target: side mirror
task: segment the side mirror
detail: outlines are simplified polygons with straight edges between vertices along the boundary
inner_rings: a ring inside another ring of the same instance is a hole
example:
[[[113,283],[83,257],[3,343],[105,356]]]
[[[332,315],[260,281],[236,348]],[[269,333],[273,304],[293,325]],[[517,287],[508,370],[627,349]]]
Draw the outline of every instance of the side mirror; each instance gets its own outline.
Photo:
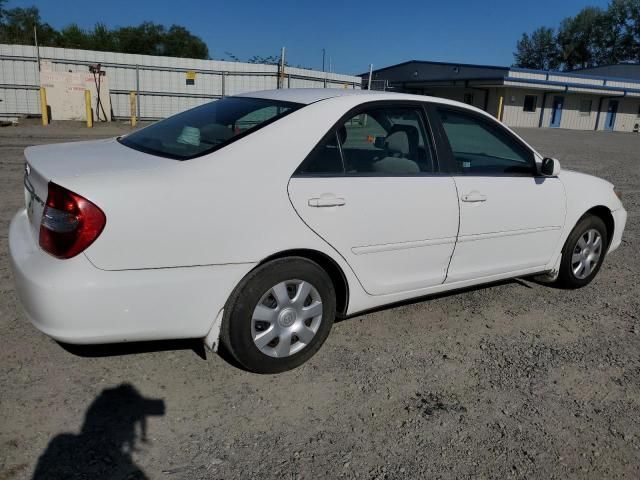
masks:
[[[557,176],[560,172],[561,168],[560,167],[560,162],[555,159],[547,157],[543,159],[540,170],[540,173],[545,176]]]

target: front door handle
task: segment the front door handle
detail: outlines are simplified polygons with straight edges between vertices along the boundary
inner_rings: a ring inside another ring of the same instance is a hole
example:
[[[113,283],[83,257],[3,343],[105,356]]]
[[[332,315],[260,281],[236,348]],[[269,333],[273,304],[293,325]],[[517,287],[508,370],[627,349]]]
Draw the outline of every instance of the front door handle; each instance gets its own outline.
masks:
[[[346,203],[344,198],[340,198],[333,196],[322,196],[318,198],[312,198],[308,200],[308,205],[311,207],[322,208],[331,207],[335,207],[344,206]]]
[[[471,203],[480,202],[484,202],[487,200],[487,196],[474,191],[468,194],[463,195],[460,199],[464,202],[473,202]]]

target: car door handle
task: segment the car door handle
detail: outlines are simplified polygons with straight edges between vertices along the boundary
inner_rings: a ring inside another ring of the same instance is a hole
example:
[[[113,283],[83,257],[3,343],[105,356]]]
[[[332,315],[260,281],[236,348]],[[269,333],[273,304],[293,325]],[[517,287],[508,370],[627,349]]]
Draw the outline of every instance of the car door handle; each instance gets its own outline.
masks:
[[[333,196],[329,197],[322,196],[318,198],[312,198],[308,200],[308,205],[311,207],[321,208],[326,207],[335,207],[344,206],[346,203],[344,198],[338,198]]]
[[[477,192],[471,192],[471,193],[463,195],[460,199],[464,202],[484,202],[487,200],[487,196],[481,194]]]

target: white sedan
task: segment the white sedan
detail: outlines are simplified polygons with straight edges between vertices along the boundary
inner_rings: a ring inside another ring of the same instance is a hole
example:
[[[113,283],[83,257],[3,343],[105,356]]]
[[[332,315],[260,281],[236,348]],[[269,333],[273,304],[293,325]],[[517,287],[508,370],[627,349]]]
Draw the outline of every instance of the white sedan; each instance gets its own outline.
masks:
[[[351,316],[373,308],[446,291],[514,277],[537,275],[566,288],[584,287],[595,277],[607,253],[619,247],[627,215],[612,184],[588,175],[561,169],[557,160],[544,158],[512,131],[481,110],[444,99],[400,94],[326,89],[284,89],[229,97],[184,112],[120,138],[27,148],[25,152],[25,208],[17,213],[10,226],[10,252],[17,290],[30,320],[40,331],[62,342],[83,344],[200,337],[214,350],[221,344],[246,369],[269,374],[294,368],[309,359],[327,338],[335,317]]]

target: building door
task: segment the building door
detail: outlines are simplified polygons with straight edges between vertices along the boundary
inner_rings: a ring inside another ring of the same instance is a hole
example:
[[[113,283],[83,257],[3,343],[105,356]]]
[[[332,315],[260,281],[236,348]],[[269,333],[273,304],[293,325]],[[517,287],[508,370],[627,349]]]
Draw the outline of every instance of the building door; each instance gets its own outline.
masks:
[[[616,117],[619,103],[617,100],[610,100],[608,104],[608,108],[607,113],[605,124],[605,130],[614,131],[615,121]]]
[[[556,128],[560,127],[561,122],[562,110],[564,98],[560,96],[555,96],[553,100],[552,113],[550,127]]]

